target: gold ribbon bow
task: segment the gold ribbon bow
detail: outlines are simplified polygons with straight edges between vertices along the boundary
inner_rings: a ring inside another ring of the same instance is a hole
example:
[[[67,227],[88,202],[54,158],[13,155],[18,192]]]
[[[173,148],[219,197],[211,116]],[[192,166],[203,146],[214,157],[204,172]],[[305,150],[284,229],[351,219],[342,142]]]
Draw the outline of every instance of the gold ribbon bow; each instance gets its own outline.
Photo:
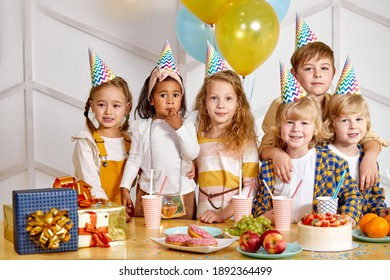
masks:
[[[78,233],[80,235],[91,235],[90,247],[94,247],[99,246],[97,247],[105,248],[110,247],[109,241],[110,243],[112,240],[108,235],[107,237],[108,230],[108,226],[96,228],[97,220],[97,216],[96,212],[88,211],[84,213],[87,213],[90,215],[91,223],[86,223],[85,228],[79,228]]]
[[[53,207],[49,212],[45,214],[42,210],[38,210],[32,213],[28,217],[28,224],[26,228],[30,235],[30,240],[37,244],[40,244],[42,248],[47,249],[58,249],[60,242],[67,242],[71,237],[69,230],[73,227],[73,223],[71,220],[67,211],[61,211]]]
[[[91,193],[92,186],[81,180],[76,182],[76,178],[69,176],[62,176],[64,177],[60,177],[56,178],[53,184],[53,188],[69,188],[77,191],[78,193],[78,206],[81,208],[85,208],[89,207],[94,204],[100,202],[104,204],[105,204],[105,201],[101,199],[93,199]]]

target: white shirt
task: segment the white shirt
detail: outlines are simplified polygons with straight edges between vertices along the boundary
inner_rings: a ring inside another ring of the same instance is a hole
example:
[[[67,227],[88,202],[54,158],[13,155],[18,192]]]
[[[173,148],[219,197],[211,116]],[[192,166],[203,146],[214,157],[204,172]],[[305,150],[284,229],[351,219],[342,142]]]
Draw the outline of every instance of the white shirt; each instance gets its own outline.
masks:
[[[303,215],[307,213],[311,213],[312,209],[314,189],[315,173],[316,152],[315,148],[311,148],[306,155],[300,158],[292,159],[293,170],[291,174],[291,179],[290,183],[283,183],[276,175],[274,191],[273,195],[276,196],[282,195],[283,196],[289,196],[291,197],[294,193],[300,182],[302,179],[302,183],[295,195],[293,203],[293,208],[292,223],[296,223],[300,220]]]
[[[101,185],[100,176],[100,167],[101,161],[98,148],[92,135],[89,131],[84,131],[72,137],[71,140],[75,142],[75,146],[72,159],[75,170],[75,176],[78,180],[82,180],[92,186],[91,195],[95,198],[109,199],[106,194]],[[105,148],[107,153],[107,160],[120,161],[126,159],[127,155],[123,137],[113,138],[101,137],[104,141]]]
[[[150,119],[138,119],[130,123],[132,133],[130,153],[126,165],[120,186],[130,189],[132,183],[136,177],[140,168],[143,170],[140,176],[140,188],[148,194],[151,190],[150,186],[151,168],[153,168],[153,182],[152,193],[159,192],[161,185],[167,175],[167,181],[161,194],[175,193],[179,192],[181,179],[181,193],[186,194],[195,190],[196,186],[194,179],[188,179],[185,175],[190,169],[192,162],[199,154],[199,147],[196,135],[196,129],[193,123],[185,121],[180,129],[175,131],[165,120],[159,119],[154,120]],[[152,153],[153,159],[151,163],[151,151],[150,147],[152,147]]]
[[[360,164],[359,160],[360,158],[360,154],[358,150],[357,149],[357,154],[354,156],[348,156],[343,153],[339,150],[332,144],[328,145],[329,149],[344,159],[348,162],[350,174],[353,179],[357,182],[358,182],[361,180],[359,179],[360,175],[359,170],[360,168]]]

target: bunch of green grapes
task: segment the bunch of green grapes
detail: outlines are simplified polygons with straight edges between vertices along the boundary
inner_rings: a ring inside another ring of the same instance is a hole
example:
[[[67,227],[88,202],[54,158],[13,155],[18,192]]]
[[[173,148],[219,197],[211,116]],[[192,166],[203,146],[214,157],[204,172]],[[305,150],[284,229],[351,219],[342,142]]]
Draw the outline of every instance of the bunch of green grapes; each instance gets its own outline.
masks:
[[[269,229],[271,229],[271,220],[263,216],[260,216],[256,218],[253,217],[253,215],[246,216],[244,215],[238,222],[234,224],[234,226],[229,228],[225,228],[225,231],[231,235],[238,236],[239,236],[243,233],[248,230],[252,230],[260,235],[264,232]]]

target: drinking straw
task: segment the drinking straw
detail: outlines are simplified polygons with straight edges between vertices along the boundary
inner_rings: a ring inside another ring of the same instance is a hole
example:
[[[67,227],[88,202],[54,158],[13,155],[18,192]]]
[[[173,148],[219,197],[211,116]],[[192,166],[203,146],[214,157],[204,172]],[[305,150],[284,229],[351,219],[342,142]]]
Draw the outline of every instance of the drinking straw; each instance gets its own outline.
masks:
[[[345,175],[346,175],[347,170],[344,170],[342,174],[341,178],[338,184],[334,194],[333,193],[332,199],[335,199],[336,198],[341,187],[343,183]]]
[[[153,187],[153,169],[151,169],[150,172],[150,190],[149,195],[152,195]]]
[[[252,191],[254,187],[255,181],[256,180],[252,180],[252,183],[250,189],[248,193],[247,198],[249,198]]]
[[[388,178],[390,182],[390,175],[388,169],[386,167],[386,173],[388,177]]]
[[[239,196],[241,196],[242,192],[242,168],[240,168],[239,171]]]
[[[166,183],[168,176],[166,176],[160,188],[158,195],[161,195],[163,189]]]
[[[264,181],[266,180],[262,180],[263,182],[263,183],[269,192],[272,198],[273,198],[273,195],[266,182]]]
[[[293,199],[296,194],[301,185],[303,180],[300,180],[300,181],[297,187],[292,196]]]

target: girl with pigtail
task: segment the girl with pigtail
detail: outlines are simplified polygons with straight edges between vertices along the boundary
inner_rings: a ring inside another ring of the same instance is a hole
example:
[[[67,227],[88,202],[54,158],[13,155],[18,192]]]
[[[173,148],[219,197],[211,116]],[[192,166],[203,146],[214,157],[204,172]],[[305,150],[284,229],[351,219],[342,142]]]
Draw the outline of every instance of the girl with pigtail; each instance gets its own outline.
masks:
[[[89,131],[83,131],[72,137],[72,139],[75,143],[74,153],[72,158],[75,170],[75,175],[77,179],[82,180],[92,186],[91,192],[93,199],[102,199],[111,201],[121,204],[119,184],[122,177],[124,166],[130,147],[130,137],[127,133],[129,126],[129,115],[132,105],[132,96],[126,81],[122,78],[114,75],[111,71],[105,64],[93,51],[89,50],[91,72],[92,86],[89,96],[86,102],[84,114],[86,118],[86,125]],[[96,127],[89,116],[91,110],[98,125]]]

